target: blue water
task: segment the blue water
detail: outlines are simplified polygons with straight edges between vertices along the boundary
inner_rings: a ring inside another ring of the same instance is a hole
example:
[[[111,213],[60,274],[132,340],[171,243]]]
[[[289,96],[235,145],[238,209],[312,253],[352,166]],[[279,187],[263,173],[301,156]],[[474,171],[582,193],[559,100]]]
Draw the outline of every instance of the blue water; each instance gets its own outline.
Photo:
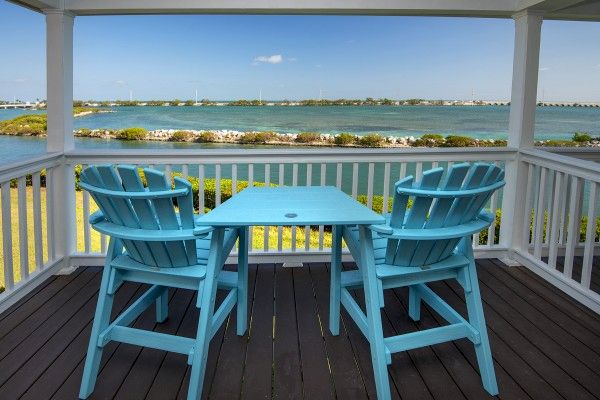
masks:
[[[458,134],[479,138],[506,138],[508,129],[509,106],[392,106],[354,107],[350,106],[304,107],[241,107],[223,106],[219,107],[116,107],[112,113],[93,114],[75,119],[75,128],[109,128],[116,129],[134,126],[139,126],[149,129],[180,129],[215,130],[224,129],[244,131],[255,130],[271,130],[283,133],[295,133],[303,131],[314,131],[322,133],[332,133],[349,132],[357,134],[377,132],[383,135],[408,136],[418,136],[425,133]],[[600,108],[541,107],[536,110],[536,139],[562,139],[571,137],[574,131],[585,131],[600,137]],[[36,138],[0,136],[0,163],[14,160],[43,152],[45,148],[45,139]],[[76,139],[77,148],[173,148],[232,147],[227,146],[154,142],[125,142],[112,140]],[[41,113],[45,111],[13,110],[0,110],[0,120],[9,119],[25,113]]]

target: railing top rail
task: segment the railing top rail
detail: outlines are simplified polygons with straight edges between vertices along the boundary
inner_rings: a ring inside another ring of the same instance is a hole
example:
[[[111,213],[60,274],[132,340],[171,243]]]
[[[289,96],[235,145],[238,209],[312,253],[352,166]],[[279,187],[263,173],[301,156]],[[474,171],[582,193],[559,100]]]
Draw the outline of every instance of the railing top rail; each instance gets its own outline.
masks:
[[[547,151],[536,149],[522,149],[521,153],[523,161],[562,172],[588,180],[596,182],[600,182],[600,163],[595,162],[558,154]]]
[[[60,162],[62,157],[62,153],[47,153],[42,155],[29,158],[25,160],[21,160],[3,165],[0,165],[0,182],[5,182],[9,180],[23,176],[40,170],[58,165]]]
[[[476,160],[489,161],[510,160],[516,158],[517,149],[504,147],[492,148],[387,148],[377,149],[353,148],[349,149],[339,148],[314,148],[290,149],[289,148],[248,149],[238,148],[232,149],[156,150],[120,150],[116,151],[96,150],[76,150],[64,154],[70,163],[96,163],[110,161],[120,163],[171,163],[175,164],[190,163],[273,163],[308,162],[312,163],[351,162],[405,162],[418,161],[423,162]]]

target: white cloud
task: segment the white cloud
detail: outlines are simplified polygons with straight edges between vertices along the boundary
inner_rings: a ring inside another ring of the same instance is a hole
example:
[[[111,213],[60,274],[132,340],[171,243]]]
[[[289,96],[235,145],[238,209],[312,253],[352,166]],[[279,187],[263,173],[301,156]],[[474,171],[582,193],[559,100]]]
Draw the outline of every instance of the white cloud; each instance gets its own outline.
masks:
[[[126,85],[127,83],[126,81],[122,80],[116,80],[114,83],[118,85]]]
[[[539,71],[546,71],[550,69],[551,68],[545,67],[541,67],[540,69],[539,67]]]
[[[262,64],[260,63],[278,64],[282,62],[283,62],[283,56],[279,54],[275,55],[265,56],[258,56],[254,59],[252,64],[255,65]]]
[[[29,81],[29,79],[27,78],[17,78],[13,81],[16,83],[24,83]]]

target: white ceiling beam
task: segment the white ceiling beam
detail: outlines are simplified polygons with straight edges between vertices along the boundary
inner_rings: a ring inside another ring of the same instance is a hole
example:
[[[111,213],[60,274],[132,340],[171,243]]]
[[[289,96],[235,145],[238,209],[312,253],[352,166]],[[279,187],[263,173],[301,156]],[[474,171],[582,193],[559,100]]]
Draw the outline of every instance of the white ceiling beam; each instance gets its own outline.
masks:
[[[448,15],[506,17],[510,17],[517,9],[518,0],[422,0],[418,1],[410,0],[281,0],[174,0],[167,1],[160,0],[66,0],[65,8],[78,15],[129,14],[186,14],[190,13],[205,14],[329,14],[352,15]]]
[[[64,4],[64,0],[6,0],[11,3],[12,3],[37,11],[41,12],[42,10],[49,9],[62,9]]]
[[[579,20],[600,21],[600,1],[586,1],[571,7],[567,7],[545,15],[545,19]]]

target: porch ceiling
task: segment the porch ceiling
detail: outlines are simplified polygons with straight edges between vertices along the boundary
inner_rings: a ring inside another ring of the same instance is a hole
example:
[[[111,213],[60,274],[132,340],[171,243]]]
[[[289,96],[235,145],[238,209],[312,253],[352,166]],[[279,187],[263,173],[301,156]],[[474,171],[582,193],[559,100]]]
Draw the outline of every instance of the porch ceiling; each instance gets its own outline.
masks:
[[[414,15],[487,17],[508,18],[522,10],[532,10],[544,13],[544,19],[600,20],[600,0],[422,0],[418,1],[410,0],[305,0],[301,2],[293,0],[214,0],[172,0],[167,2],[160,0],[8,0],[36,10],[55,9],[65,9],[76,15],[152,14],[325,14],[348,15]]]

